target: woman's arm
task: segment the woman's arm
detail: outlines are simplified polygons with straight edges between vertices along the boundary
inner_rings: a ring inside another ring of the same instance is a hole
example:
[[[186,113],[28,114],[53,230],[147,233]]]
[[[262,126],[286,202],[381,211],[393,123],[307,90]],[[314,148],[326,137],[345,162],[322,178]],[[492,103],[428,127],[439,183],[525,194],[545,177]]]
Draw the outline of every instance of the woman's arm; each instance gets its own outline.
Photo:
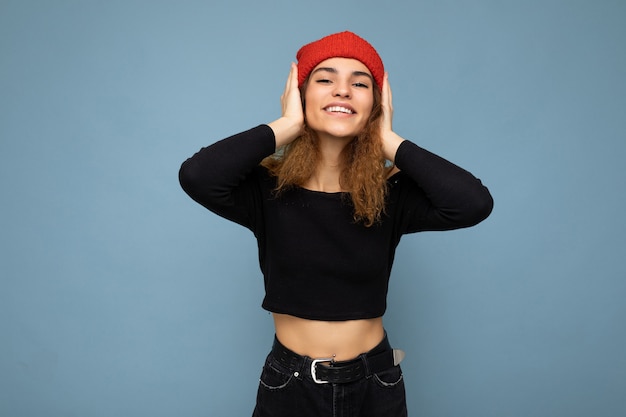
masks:
[[[179,173],[180,184],[187,194],[194,200],[217,214],[252,228],[254,214],[259,200],[258,192],[255,195],[254,182],[248,176],[260,163],[264,158],[274,153],[276,148],[289,143],[302,133],[304,126],[304,117],[297,78],[297,66],[292,64],[283,95],[281,96],[282,114],[280,118],[266,125],[262,125],[222,140],[202,149],[182,164]]]
[[[395,162],[395,171],[401,171],[414,182],[414,187],[404,187],[413,190],[403,196],[403,208],[408,215],[403,216],[406,232],[424,230],[445,230],[473,226],[488,217],[493,207],[493,200],[489,191],[481,182],[469,172],[397,135],[392,128],[392,120],[393,112],[391,91],[388,81],[388,75],[385,74],[382,96],[383,118],[381,128],[385,158]]]
[[[264,158],[272,154],[275,150],[275,141],[273,131],[266,124],[254,128],[219,141],[207,147],[203,148],[182,164],[179,173],[179,181],[184,191],[195,201],[219,215],[252,229],[252,218],[258,198],[255,181],[249,175],[260,163]]]
[[[414,183],[404,189],[409,191],[403,196],[404,211],[408,214],[405,219],[407,231],[440,230],[446,230],[469,227],[477,224],[489,216],[493,207],[493,200],[489,191],[478,178],[462,168],[424,149],[409,141],[404,141],[398,148],[395,159],[396,166],[402,171],[402,175],[408,177]]]

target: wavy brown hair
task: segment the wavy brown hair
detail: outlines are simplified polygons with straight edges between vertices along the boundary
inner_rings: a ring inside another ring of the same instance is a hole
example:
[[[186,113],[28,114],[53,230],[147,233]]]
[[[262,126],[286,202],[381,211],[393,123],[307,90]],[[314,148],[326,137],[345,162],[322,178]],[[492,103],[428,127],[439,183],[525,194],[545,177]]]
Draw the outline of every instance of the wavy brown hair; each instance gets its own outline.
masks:
[[[382,140],[379,127],[382,115],[381,94],[378,86],[374,84],[374,102],[372,111],[364,129],[344,149],[341,154],[343,169],[340,176],[340,186],[349,193],[354,210],[354,219],[358,222],[362,222],[368,227],[380,220],[385,208],[385,199],[387,191],[387,178],[390,168],[383,155]],[[263,160],[262,165],[268,168],[269,172],[277,178],[276,194],[278,194],[294,186],[302,186],[314,173],[318,165],[320,157],[318,140],[316,134],[305,125],[304,133],[289,144],[279,148],[275,154]],[[308,79],[301,88],[302,98],[308,83]]]

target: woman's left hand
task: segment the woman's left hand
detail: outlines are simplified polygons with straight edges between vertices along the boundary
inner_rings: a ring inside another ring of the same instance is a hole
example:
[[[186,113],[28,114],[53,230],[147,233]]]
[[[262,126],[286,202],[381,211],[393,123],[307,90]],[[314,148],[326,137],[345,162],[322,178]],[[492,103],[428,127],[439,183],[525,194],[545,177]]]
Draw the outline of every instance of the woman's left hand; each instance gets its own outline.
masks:
[[[397,149],[404,139],[395,133],[392,128],[393,111],[392,98],[392,94],[388,79],[388,73],[385,71],[383,86],[381,96],[382,117],[380,126],[383,145],[383,150],[385,158],[393,162],[395,159]]]

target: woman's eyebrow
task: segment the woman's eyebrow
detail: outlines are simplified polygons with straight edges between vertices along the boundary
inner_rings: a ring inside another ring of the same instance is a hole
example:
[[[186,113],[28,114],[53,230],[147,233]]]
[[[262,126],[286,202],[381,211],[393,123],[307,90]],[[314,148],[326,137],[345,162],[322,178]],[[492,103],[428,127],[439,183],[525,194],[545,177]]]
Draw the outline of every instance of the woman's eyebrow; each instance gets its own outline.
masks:
[[[369,78],[369,79],[373,81],[373,76],[366,72],[360,71],[355,71],[351,74],[354,76],[365,76]]]
[[[323,71],[333,73],[335,74],[339,72],[334,68],[330,67],[320,67],[313,71],[311,75],[312,75],[318,72]]]
[[[320,67],[313,71],[311,75],[312,75],[318,72],[323,71],[331,73],[336,74],[338,73],[337,69],[332,67]],[[373,81],[373,77],[368,73],[363,71],[353,71],[351,76],[365,76],[369,78],[369,79]]]

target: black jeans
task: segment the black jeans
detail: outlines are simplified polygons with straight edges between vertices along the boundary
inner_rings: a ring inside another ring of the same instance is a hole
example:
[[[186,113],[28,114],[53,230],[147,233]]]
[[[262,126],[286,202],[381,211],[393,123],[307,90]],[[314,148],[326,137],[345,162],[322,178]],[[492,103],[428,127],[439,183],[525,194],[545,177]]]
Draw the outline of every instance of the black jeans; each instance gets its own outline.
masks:
[[[253,417],[407,417],[407,411],[403,376],[399,365],[378,373],[366,376],[354,382],[334,384],[317,384],[313,379],[310,372],[311,358],[300,356],[300,362],[287,367],[280,362],[270,353],[267,358],[261,375]],[[376,353],[390,348],[387,337],[369,353]],[[274,342],[280,344],[278,340]]]

